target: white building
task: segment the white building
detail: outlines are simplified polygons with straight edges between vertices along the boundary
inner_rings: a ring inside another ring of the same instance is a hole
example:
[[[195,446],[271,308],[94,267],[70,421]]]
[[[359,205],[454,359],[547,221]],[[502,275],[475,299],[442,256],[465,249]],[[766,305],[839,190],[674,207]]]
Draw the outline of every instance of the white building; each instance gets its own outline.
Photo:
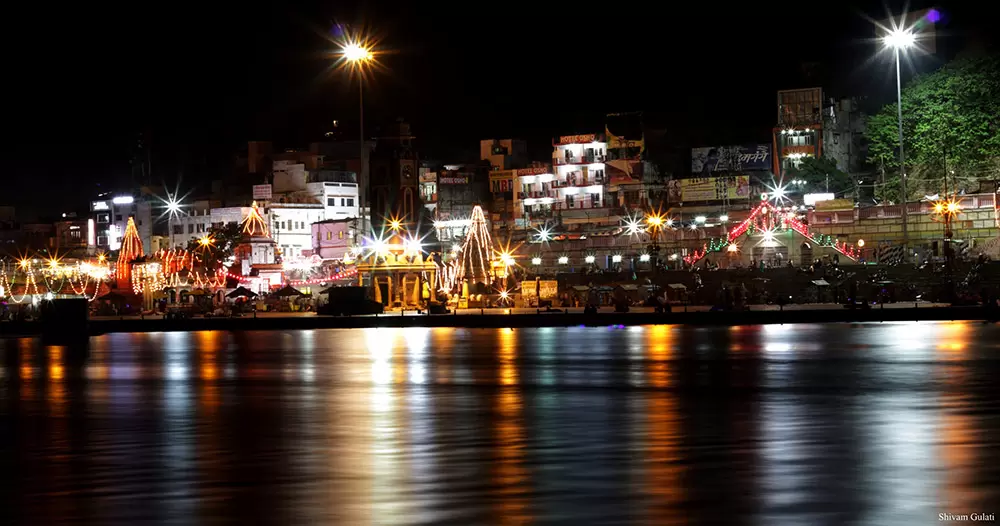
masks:
[[[210,232],[213,227],[219,228],[227,224],[239,224],[249,212],[250,207],[242,207],[208,208],[208,201],[202,201],[189,208],[185,209],[180,216],[169,218],[169,247],[176,249],[186,248],[191,240],[198,239]]]
[[[560,137],[554,144],[552,163],[552,173],[537,173],[529,175],[518,175],[519,191],[524,196],[523,201],[524,213],[530,221],[543,221],[554,218],[557,211],[601,209],[606,207],[606,190],[605,159],[607,144],[602,137],[595,134]]]
[[[88,246],[101,251],[114,251],[120,248],[123,235],[129,218],[133,218],[143,245],[144,253],[150,253],[152,249],[152,230],[153,224],[151,203],[143,197],[135,197],[131,195],[114,195],[109,193],[101,195],[99,199],[91,202],[91,211],[93,215],[93,231],[88,231]]]
[[[332,220],[360,217],[360,208],[359,192],[355,174],[351,172],[332,170],[306,170],[304,164],[287,161],[275,161],[273,170],[272,203],[314,203],[323,205],[325,215],[321,220]]]
[[[276,203],[272,202],[265,211],[265,217],[270,225],[270,234],[286,260],[311,255],[313,246],[312,235],[312,224],[325,219],[326,207],[318,203]]]

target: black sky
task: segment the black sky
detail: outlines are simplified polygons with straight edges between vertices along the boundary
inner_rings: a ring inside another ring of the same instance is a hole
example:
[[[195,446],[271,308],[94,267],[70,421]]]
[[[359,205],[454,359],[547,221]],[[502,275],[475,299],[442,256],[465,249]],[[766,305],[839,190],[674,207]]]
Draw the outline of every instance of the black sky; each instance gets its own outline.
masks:
[[[125,8],[87,3],[65,7],[42,3],[12,5],[0,25],[0,41],[6,72],[2,148],[7,195],[0,201],[26,209],[50,211],[52,202],[63,208],[86,202],[98,182],[106,185],[127,174],[131,145],[140,131],[152,138],[156,179],[200,178],[224,169],[232,153],[248,140],[273,140],[279,147],[302,147],[321,137],[335,118],[350,139],[357,131],[357,84],[342,73],[328,71],[326,35],[334,22],[371,25],[394,53],[381,57],[386,67],[366,88],[366,126],[400,117],[410,120],[424,152],[442,160],[476,148],[481,138],[514,136],[529,139],[535,152],[544,157],[550,136],[599,130],[605,112],[640,110],[678,146],[755,142],[766,138],[775,118],[775,90],[822,84],[831,95],[867,93],[879,103],[890,98],[893,77],[886,61],[865,64],[875,50],[871,25],[863,16],[883,18],[887,9],[880,3],[803,2],[791,11],[788,3],[606,4],[529,2],[479,3],[349,3],[313,2],[152,2]],[[949,19],[941,27],[946,50],[960,47],[978,25],[988,30],[996,8],[970,1],[939,5]],[[802,62],[819,62],[821,75],[815,79],[802,78]]]

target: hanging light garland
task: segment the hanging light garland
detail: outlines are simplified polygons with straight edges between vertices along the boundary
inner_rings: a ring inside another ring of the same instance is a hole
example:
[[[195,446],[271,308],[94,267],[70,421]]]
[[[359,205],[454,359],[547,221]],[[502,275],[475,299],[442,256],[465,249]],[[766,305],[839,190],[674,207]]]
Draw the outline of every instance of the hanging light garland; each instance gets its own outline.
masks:
[[[269,237],[269,230],[266,221],[260,211],[257,202],[253,201],[250,209],[242,224],[242,232],[246,235],[252,237]]]

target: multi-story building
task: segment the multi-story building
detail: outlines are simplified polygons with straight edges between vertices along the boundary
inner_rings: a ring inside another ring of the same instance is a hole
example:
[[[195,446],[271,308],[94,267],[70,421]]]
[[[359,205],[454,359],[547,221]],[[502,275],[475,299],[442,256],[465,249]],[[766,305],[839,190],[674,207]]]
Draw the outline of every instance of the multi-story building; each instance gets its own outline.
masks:
[[[845,98],[838,100],[831,99],[824,113],[824,126],[822,132],[822,150],[825,156],[835,161],[838,169],[853,176],[859,174],[862,170],[867,157],[867,148],[864,139],[866,128],[866,116],[860,107],[859,100],[855,98]]]
[[[168,244],[169,248],[180,249],[186,248],[190,242],[206,235],[214,228],[219,228],[228,225],[239,224],[249,211],[250,207],[219,207],[218,202],[208,201],[197,201],[191,206],[185,209],[183,213],[168,220],[169,240]]]
[[[117,194],[108,193],[100,195],[98,199],[91,202],[91,210],[95,224],[94,247],[100,251],[111,251],[118,250],[129,218],[133,217],[139,234],[142,240],[144,252],[149,253],[152,249],[151,241],[153,224],[152,213],[152,204],[146,196],[135,196],[127,194]]]
[[[823,131],[823,100],[821,87],[807,89],[785,90],[777,92],[777,103],[778,107],[777,124],[773,131],[773,172],[779,179],[783,179],[788,169],[799,165],[804,157],[822,157],[823,153],[822,143]]]
[[[379,231],[382,224],[386,219],[394,217],[411,224],[416,224],[420,213],[419,184],[418,173],[419,163],[417,153],[412,143],[414,138],[410,132],[410,125],[400,120],[392,124],[382,136],[378,138],[377,146],[371,157],[371,176],[368,202],[371,210],[371,223],[374,231]]]
[[[488,162],[491,171],[516,169],[527,167],[529,163],[526,142],[518,139],[487,139],[480,141],[480,159]]]
[[[312,254],[324,259],[343,260],[353,244],[354,232],[354,221],[345,219],[332,219],[312,223],[311,228],[313,241],[312,248]]]
[[[275,203],[271,202],[265,210],[265,219],[269,220],[271,227],[270,234],[276,245],[281,251],[282,257],[286,260],[302,257],[307,257],[312,254],[313,240],[312,224],[325,219],[325,206],[318,203]]]
[[[437,180],[438,174],[435,167],[425,162],[421,162],[418,172],[419,184],[419,192],[421,201],[426,209],[431,213],[431,217],[435,217],[438,196],[437,195]]]
[[[439,241],[445,245],[460,241],[466,234],[471,224],[470,217],[475,206],[485,204],[488,197],[489,166],[483,162],[478,164],[446,165],[436,174],[436,200],[434,223]]]
[[[569,223],[585,223],[598,224],[618,222],[617,216],[611,217],[611,210],[606,199],[607,183],[605,168],[606,143],[602,134],[560,136],[553,144],[552,173],[517,174],[516,190],[523,196],[523,213],[529,225],[557,220],[565,225]]]
[[[54,248],[60,256],[66,255],[71,252],[78,255],[84,255],[88,248],[88,228],[92,223],[93,219],[73,217],[65,217],[61,220],[54,223]]]

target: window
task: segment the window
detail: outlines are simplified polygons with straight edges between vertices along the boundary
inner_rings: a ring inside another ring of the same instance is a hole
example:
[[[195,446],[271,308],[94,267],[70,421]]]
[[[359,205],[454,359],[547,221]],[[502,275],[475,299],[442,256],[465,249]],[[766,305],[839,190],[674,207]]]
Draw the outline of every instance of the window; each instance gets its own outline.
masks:
[[[197,227],[197,232],[200,233],[204,233],[205,231],[205,225],[203,224],[198,224]]]
[[[326,233],[326,240],[328,241],[332,240],[332,232],[328,231]]]
[[[115,216],[115,221],[117,222],[121,222],[123,219],[121,214]]]
[[[189,224],[188,227],[188,234],[193,234],[194,232],[194,226],[193,224]]]
[[[354,199],[352,198],[348,198],[347,201],[347,206],[352,207],[354,206]]]
[[[181,235],[185,232],[184,231],[183,225],[173,225],[172,229],[172,233],[175,235]]]
[[[77,239],[81,238],[81,231],[77,230],[74,230],[70,232],[70,236]]]
[[[339,231],[338,234],[338,239],[341,239],[341,241],[344,237],[344,233],[343,231]]]
[[[106,236],[98,236],[97,239],[97,245],[102,246],[107,246],[109,243],[109,238]]]
[[[97,218],[97,222],[100,223],[108,223],[109,221],[109,214],[103,213],[105,214],[98,214]]]
[[[337,206],[336,203],[337,198],[335,197],[328,197],[327,202],[327,206]]]
[[[346,201],[345,198],[341,198],[340,200],[341,202],[341,206],[345,206],[346,205]]]

